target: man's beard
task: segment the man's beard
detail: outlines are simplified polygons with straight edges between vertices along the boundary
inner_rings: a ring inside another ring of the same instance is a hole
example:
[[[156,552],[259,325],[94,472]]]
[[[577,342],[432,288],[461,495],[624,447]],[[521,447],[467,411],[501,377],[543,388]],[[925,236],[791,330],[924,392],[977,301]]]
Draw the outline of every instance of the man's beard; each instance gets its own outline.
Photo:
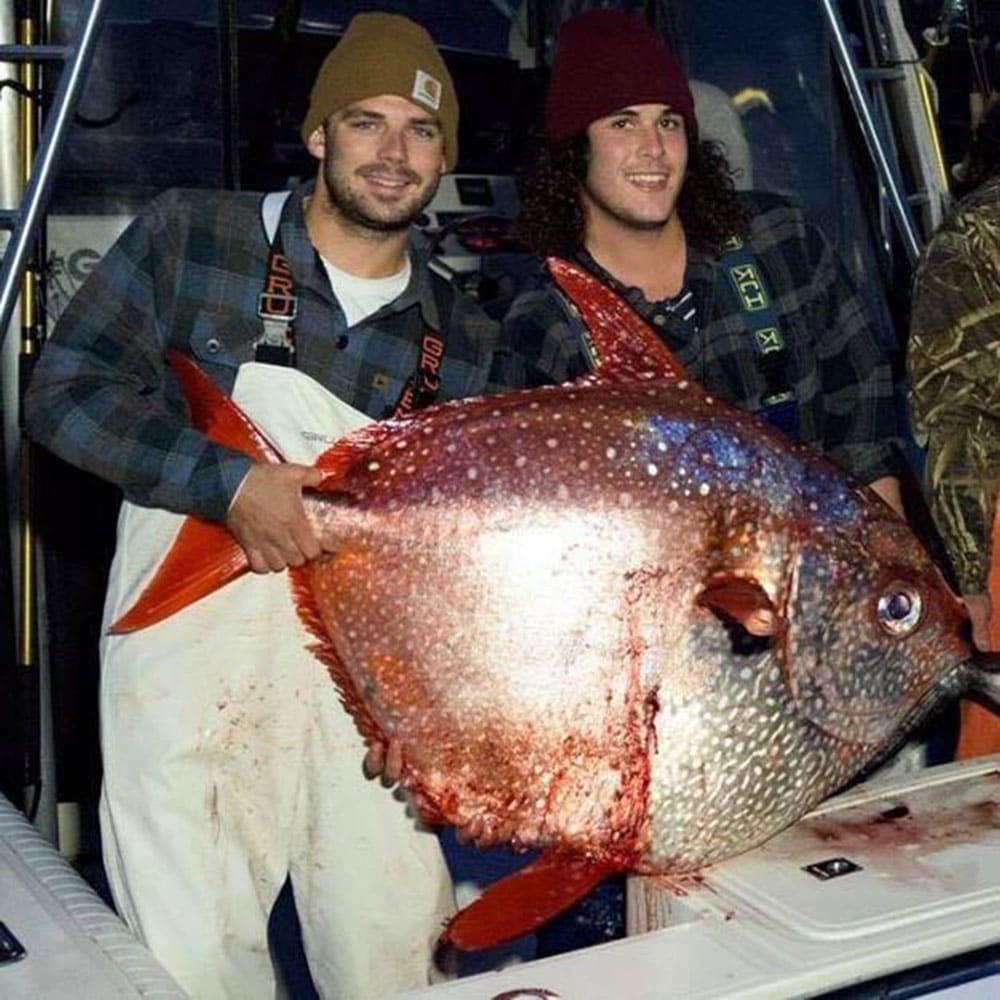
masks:
[[[410,201],[392,206],[381,206],[386,210],[380,214],[374,214],[369,207],[372,199],[366,199],[351,190],[349,177],[338,171],[331,156],[324,161],[323,174],[328,196],[328,207],[336,212],[346,221],[360,228],[378,233],[391,234],[409,229],[433,198],[438,187],[439,177],[434,180],[416,201]],[[422,179],[408,167],[393,168],[392,173],[418,185]],[[375,166],[361,167],[356,173],[362,176],[367,172],[385,172],[384,168]]]

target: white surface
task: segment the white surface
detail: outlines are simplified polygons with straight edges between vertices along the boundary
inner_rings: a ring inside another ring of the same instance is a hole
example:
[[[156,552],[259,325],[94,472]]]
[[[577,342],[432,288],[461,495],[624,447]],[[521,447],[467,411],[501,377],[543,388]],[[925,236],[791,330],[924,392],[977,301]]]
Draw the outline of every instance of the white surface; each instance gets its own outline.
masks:
[[[0,999],[11,1000],[184,1000],[185,995],[82,879],[9,803],[0,795],[0,918],[26,949],[23,960],[0,965]]]
[[[633,903],[647,895],[672,926],[606,945],[405,995],[408,1000],[491,1000],[513,989],[549,990],[558,1000],[710,1000],[776,1000],[808,996],[865,981],[1000,942],[1000,755],[931,769],[896,781],[861,786],[836,798],[760,848],[708,870],[702,880],[649,893],[649,881],[632,880]],[[835,857],[848,857],[864,870],[823,882],[802,871],[803,866]],[[1000,996],[1000,978],[994,976],[935,994],[952,1000]]]

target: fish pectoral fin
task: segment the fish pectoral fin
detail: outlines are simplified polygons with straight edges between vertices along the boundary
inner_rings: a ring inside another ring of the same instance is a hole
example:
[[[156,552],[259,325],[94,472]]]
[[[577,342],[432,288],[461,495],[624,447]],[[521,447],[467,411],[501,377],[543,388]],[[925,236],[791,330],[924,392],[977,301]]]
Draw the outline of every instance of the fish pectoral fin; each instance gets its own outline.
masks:
[[[157,623],[215,591],[250,569],[246,554],[225,526],[188,516],[183,523],[180,531],[154,575],[130,609],[109,627],[109,634],[121,634],[138,630]]]
[[[734,622],[742,626],[749,634],[762,637],[779,635],[784,629],[785,622],[764,589],[755,579],[726,575],[709,581],[698,595],[695,602],[710,610],[725,622]]]
[[[484,949],[497,946],[536,929],[566,910],[607,878],[622,871],[622,867],[549,851],[519,871],[488,886],[481,896],[454,916],[441,935],[441,943],[467,951]]]

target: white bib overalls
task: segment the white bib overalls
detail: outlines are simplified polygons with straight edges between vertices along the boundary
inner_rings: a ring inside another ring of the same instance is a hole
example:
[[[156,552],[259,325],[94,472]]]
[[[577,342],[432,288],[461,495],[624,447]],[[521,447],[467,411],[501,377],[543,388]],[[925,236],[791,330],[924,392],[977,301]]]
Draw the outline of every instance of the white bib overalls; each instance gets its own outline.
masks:
[[[137,633],[102,638],[101,728],[104,769],[101,815],[105,864],[118,911],[171,973],[197,1000],[272,1000],[276,986],[265,933],[268,913],[290,872],[310,970],[320,994],[329,1000],[375,1000],[426,984],[432,979],[432,946],[454,904],[451,884],[435,834],[419,829],[399,798],[362,775],[363,745],[324,667],[305,650],[309,640],[292,606],[287,574],[247,575],[167,620]],[[253,363],[240,367],[233,397],[290,461],[310,464],[332,441],[369,420],[297,370]],[[105,611],[105,626],[131,606],[184,520],[178,514],[123,504]]]

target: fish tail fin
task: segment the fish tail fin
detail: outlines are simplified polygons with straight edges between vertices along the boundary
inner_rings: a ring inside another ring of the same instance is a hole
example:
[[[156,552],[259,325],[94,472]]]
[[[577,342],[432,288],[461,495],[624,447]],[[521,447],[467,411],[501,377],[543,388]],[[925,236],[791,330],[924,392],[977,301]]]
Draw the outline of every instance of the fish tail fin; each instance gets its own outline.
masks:
[[[250,567],[244,550],[223,525],[188,516],[163,560],[135,603],[109,627],[110,634],[123,634],[155,624],[213,592],[245,573]],[[167,355],[189,405],[193,425],[213,441],[240,451],[260,463],[276,464],[285,460],[244,412],[224,393],[194,361],[174,349]]]
[[[607,878],[622,871],[623,867],[554,852],[547,852],[521,870],[490,885],[476,900],[453,917],[442,934],[440,943],[466,951],[480,950],[497,946],[536,929],[563,912],[585,896]]]
[[[612,380],[627,379],[692,380],[686,368],[653,330],[628,303],[580,265],[555,257],[548,257],[545,263],[554,281],[576,309],[589,334],[595,374]]]

